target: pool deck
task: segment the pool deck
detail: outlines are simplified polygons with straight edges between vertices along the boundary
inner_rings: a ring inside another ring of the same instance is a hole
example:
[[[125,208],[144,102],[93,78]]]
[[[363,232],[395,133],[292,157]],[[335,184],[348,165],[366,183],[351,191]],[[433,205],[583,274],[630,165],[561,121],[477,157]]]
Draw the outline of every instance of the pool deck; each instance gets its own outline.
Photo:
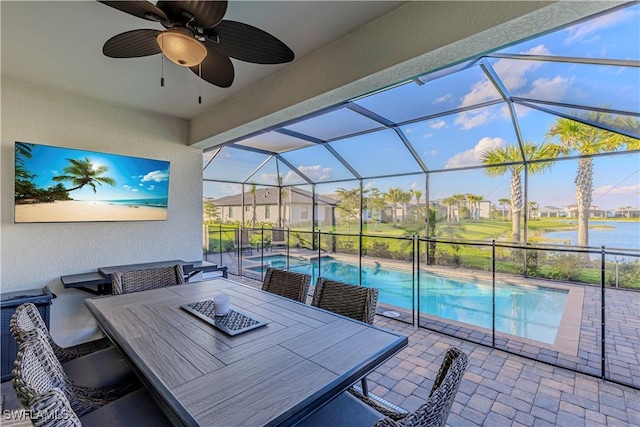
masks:
[[[596,286],[527,278],[499,273],[496,278],[507,282],[569,288],[582,294],[579,298],[569,299],[567,306],[567,318],[563,318],[561,333],[553,346],[520,338],[496,334],[496,347],[529,358],[600,377],[601,370],[602,344],[601,334],[602,324],[601,301],[601,289]],[[608,287],[605,291],[606,310],[605,325],[605,340],[607,377],[624,384],[640,387],[640,292]],[[420,326],[461,339],[490,346],[493,339],[490,332],[479,328],[424,316],[420,316]],[[491,280],[491,272],[428,266],[429,271],[473,279]],[[239,261],[236,253],[210,255],[209,261],[228,266],[231,274],[238,274]],[[411,269],[411,263],[365,257],[362,264],[373,264],[377,261],[384,267]],[[318,256],[315,251],[290,249],[290,255],[311,257]],[[355,256],[322,253],[337,259],[354,262]],[[413,321],[411,313],[402,313],[396,320]],[[387,310],[401,310],[379,304],[378,315]],[[282,250],[265,251],[263,255],[287,254]],[[254,272],[249,277],[261,281],[261,274]],[[254,256],[259,257],[261,252],[254,250]],[[247,263],[242,263],[240,267],[245,268]]]
[[[395,356],[368,376],[369,388],[372,393],[409,411],[417,409],[427,398],[445,351],[450,346],[460,347],[469,357],[469,365],[455,399],[447,425],[453,427],[480,426],[540,426],[640,426],[640,391],[635,389],[555,366],[421,328],[417,329],[410,325],[376,314],[374,324],[405,334],[409,337],[409,346]],[[261,287],[260,281],[231,275],[230,278],[255,287]]]

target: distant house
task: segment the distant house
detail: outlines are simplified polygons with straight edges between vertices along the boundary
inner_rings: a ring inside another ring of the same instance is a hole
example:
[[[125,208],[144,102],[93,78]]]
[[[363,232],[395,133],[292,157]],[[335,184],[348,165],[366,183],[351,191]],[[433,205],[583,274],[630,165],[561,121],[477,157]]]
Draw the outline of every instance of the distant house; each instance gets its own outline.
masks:
[[[609,212],[609,216],[617,218],[640,218],[640,208],[634,207],[626,207],[618,208],[614,210]]]
[[[537,209],[537,213],[539,218],[543,218],[544,217],[549,218],[554,217],[558,218],[559,217],[565,217],[567,214],[564,209],[553,206],[542,206]]]
[[[593,205],[589,207],[589,218],[607,218],[607,211],[599,209],[598,206],[593,206]],[[578,218],[578,204],[573,204],[565,207],[564,210],[567,217],[572,218]]]
[[[293,226],[310,225],[313,217],[313,200],[311,192],[293,187],[283,188],[282,202],[280,207],[283,218],[283,226]],[[222,223],[238,221],[246,223],[251,221],[253,217],[253,195],[248,192],[244,193],[215,199],[215,204],[220,210],[220,215]],[[260,188],[255,190],[255,217],[258,223],[264,222],[276,224],[278,220],[278,188]],[[318,195],[317,200],[318,206],[316,219],[319,225],[330,225],[335,224],[335,208],[340,202],[330,197]]]

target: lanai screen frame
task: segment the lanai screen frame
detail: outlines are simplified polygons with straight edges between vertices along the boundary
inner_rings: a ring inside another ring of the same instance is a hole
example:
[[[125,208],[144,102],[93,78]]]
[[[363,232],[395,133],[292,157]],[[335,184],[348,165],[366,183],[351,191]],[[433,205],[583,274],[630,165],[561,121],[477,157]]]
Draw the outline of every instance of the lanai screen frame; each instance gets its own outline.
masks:
[[[430,206],[430,175],[434,174],[487,168],[483,165],[446,168],[429,168],[409,139],[403,128],[411,125],[454,115],[472,114],[482,108],[502,107],[508,110],[517,144],[523,156],[521,161],[507,164],[518,164],[524,167],[524,188],[523,207],[528,207],[529,191],[528,184],[529,166],[537,161],[528,160],[524,154],[525,138],[522,134],[516,108],[524,107],[560,118],[569,119],[601,129],[615,132],[630,138],[640,138],[640,131],[637,125],[640,114],[640,105],[634,106],[636,110],[611,108],[568,102],[553,101],[513,95],[497,69],[498,61],[532,61],[547,64],[579,64],[576,66],[619,67],[635,71],[640,68],[640,60],[553,55],[534,52],[527,54],[513,53],[514,45],[492,53],[402,82],[390,88],[385,88],[293,120],[232,140],[205,153],[204,170],[225,150],[241,150],[265,156],[265,160],[252,170],[245,179],[232,181],[204,177],[205,182],[231,182],[242,185],[242,191],[246,193],[246,185],[254,183],[261,186],[270,186],[265,182],[254,181],[256,174],[267,162],[275,162],[280,177],[280,167],[296,175],[299,184],[288,184],[278,181],[281,188],[309,185],[313,188],[314,207],[312,224],[316,224],[317,199],[316,184],[335,184],[356,181],[361,189],[361,204],[363,183],[365,179],[400,177],[421,173],[425,175],[425,192],[426,206]],[[363,106],[361,101],[385,92],[409,85],[423,86],[439,79],[446,78],[478,68],[490,83],[495,94],[471,105],[459,105],[452,109],[448,109],[395,122]],[[417,169],[401,173],[379,174],[366,173],[353,167],[335,147],[342,141],[366,136],[383,130],[394,135],[415,163]],[[295,147],[298,154],[315,146],[324,148],[342,170],[342,177],[335,179],[316,179],[288,159],[292,152],[287,148]],[[354,115],[361,118],[350,123],[354,131],[344,130],[339,136],[323,129],[303,133],[299,130],[306,123],[324,119],[333,115]],[[624,128],[591,121],[588,117],[571,115],[571,110],[586,113],[601,113],[628,117],[636,122],[636,128]],[[554,162],[568,161],[583,158],[623,155],[640,153],[640,148],[586,155],[575,154],[554,158]],[[627,4],[587,19],[598,19],[606,15],[620,11],[631,11],[638,14],[639,5]],[[524,229],[523,242],[527,243],[528,215],[524,215]],[[278,141],[278,137],[286,142],[275,147],[269,143],[269,139]],[[325,137],[320,137],[317,133],[324,133]],[[360,232],[363,228],[361,215]]]

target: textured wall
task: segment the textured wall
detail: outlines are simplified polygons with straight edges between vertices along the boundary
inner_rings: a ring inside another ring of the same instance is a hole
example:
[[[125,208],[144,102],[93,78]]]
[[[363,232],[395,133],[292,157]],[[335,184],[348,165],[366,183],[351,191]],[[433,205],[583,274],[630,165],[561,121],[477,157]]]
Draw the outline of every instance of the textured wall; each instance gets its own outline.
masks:
[[[202,151],[187,146],[188,122],[182,120],[104,104],[91,99],[10,80],[1,79],[1,152],[0,171],[1,225],[0,250],[1,262],[0,279],[2,292],[36,288],[48,285],[58,296],[52,307],[52,334],[62,345],[70,345],[89,340],[99,334],[97,327],[82,301],[91,295],[83,291],[62,289],[59,276],[92,271],[101,266],[172,259],[201,259],[202,183]],[[169,220],[153,222],[71,223],[47,224],[14,224],[13,182],[14,178],[14,141],[69,147],[170,161]]]

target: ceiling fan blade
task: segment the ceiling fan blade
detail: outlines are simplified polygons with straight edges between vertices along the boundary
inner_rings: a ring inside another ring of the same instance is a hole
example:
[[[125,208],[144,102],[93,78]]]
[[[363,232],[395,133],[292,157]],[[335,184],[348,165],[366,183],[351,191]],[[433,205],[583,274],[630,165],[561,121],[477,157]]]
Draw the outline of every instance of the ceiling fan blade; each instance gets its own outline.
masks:
[[[208,37],[210,42],[215,44],[218,49],[233,58],[248,62],[260,64],[277,64],[289,62],[293,60],[295,56],[293,51],[284,43],[272,35],[260,29],[247,24],[234,21],[223,20],[214,28],[203,31]]]
[[[187,21],[182,14],[183,10],[194,16],[194,23],[197,27],[208,28],[216,25],[222,20],[227,8],[227,1],[201,1],[193,0],[171,1],[161,0],[157,2],[157,7],[161,9],[170,17],[172,21],[186,23]]]
[[[160,9],[148,1],[107,1],[97,0],[101,3],[134,16],[152,21],[162,22],[163,21],[168,21],[166,14]]]
[[[234,78],[234,67],[229,57],[213,48],[206,43],[207,51],[207,56],[201,64],[201,78],[214,85],[225,88],[232,85]],[[197,76],[199,73],[199,66],[189,67]]]
[[[113,37],[106,42],[103,47],[103,55],[114,58],[128,58],[141,57],[153,55],[162,52],[157,42],[157,35],[162,31],[147,29],[142,29],[138,30],[134,30],[119,34]]]

